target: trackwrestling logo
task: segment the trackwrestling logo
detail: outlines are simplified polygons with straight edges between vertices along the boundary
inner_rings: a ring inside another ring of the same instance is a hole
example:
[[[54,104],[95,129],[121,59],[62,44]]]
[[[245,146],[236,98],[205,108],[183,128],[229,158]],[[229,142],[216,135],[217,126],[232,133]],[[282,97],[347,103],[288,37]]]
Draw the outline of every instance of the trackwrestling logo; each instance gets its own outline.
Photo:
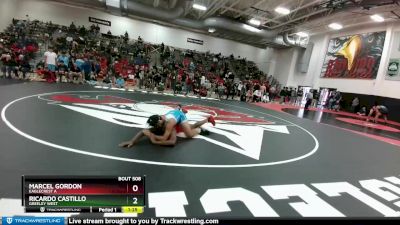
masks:
[[[186,115],[190,124],[204,119],[209,115],[214,116],[218,124],[214,127],[209,124],[201,126],[205,129],[214,134],[215,138],[199,135],[194,137],[251,158],[255,160],[259,160],[265,131],[275,132],[283,134],[290,134],[286,125],[278,125],[260,118],[255,118],[245,114],[219,109],[214,107],[195,105],[191,104],[183,107],[188,111]],[[112,96],[105,96],[101,95],[91,96],[71,94],[56,95],[40,96],[39,98],[50,102],[48,104],[55,104],[67,109],[123,126],[137,128],[147,128],[146,124],[148,117],[154,114],[162,115],[175,108],[178,103],[170,102],[159,102],[155,101],[147,102],[138,102],[124,98]],[[178,136],[184,138],[185,136],[182,131]],[[226,142],[226,137],[231,143]]]

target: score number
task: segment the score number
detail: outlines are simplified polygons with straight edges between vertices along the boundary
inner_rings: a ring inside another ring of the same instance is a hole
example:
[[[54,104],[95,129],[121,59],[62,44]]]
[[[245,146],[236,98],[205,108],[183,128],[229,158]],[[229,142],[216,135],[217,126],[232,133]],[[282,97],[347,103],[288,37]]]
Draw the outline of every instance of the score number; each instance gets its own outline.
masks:
[[[138,200],[137,197],[133,197],[135,198],[132,198],[132,202],[135,206],[136,205]]]

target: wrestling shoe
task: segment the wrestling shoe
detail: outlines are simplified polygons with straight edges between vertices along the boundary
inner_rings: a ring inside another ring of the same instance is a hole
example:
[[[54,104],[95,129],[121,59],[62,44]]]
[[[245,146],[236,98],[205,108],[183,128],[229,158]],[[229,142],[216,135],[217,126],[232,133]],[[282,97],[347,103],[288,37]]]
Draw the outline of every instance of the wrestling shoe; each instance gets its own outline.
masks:
[[[216,123],[215,121],[215,118],[213,116],[209,116],[208,118],[208,122],[210,122],[214,127]]]
[[[204,129],[200,128],[200,133],[198,134],[205,136],[209,135],[211,133],[209,131]]]

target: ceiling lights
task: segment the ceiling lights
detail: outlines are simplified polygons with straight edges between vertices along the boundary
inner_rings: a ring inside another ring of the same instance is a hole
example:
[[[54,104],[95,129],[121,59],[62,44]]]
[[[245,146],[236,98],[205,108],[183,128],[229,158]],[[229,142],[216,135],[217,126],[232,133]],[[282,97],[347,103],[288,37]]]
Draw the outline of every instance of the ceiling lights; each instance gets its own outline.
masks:
[[[290,10],[286,8],[282,7],[278,7],[274,9],[276,10],[275,11],[280,14],[286,15],[290,14]]]
[[[204,11],[208,10],[207,9],[207,7],[206,6],[195,3],[193,4],[193,8]]]
[[[243,27],[247,30],[251,31],[252,32],[261,32],[261,30],[254,27],[250,26],[246,24],[243,24]]]
[[[253,18],[249,20],[249,23],[256,26],[260,26],[261,22],[261,21]]]
[[[297,36],[302,37],[308,37],[309,36],[308,33],[303,32],[300,32],[296,33]]]
[[[332,23],[330,24],[329,25],[329,26],[331,29],[338,30],[342,29],[343,27],[341,24],[337,23]]]
[[[370,18],[376,22],[384,22],[385,20],[383,17],[377,14],[373,15],[371,15]]]

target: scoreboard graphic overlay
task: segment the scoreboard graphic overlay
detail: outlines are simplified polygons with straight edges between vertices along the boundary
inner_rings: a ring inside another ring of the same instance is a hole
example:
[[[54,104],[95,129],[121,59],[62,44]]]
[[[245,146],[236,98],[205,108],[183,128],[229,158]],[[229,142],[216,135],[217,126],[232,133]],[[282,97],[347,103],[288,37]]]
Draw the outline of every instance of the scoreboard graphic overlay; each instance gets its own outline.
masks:
[[[102,176],[96,177],[78,176],[62,177],[56,176],[22,176],[22,203],[25,208],[25,212],[38,212],[47,213],[52,212],[56,213],[65,212],[94,213],[143,213],[145,202],[145,176]]]

